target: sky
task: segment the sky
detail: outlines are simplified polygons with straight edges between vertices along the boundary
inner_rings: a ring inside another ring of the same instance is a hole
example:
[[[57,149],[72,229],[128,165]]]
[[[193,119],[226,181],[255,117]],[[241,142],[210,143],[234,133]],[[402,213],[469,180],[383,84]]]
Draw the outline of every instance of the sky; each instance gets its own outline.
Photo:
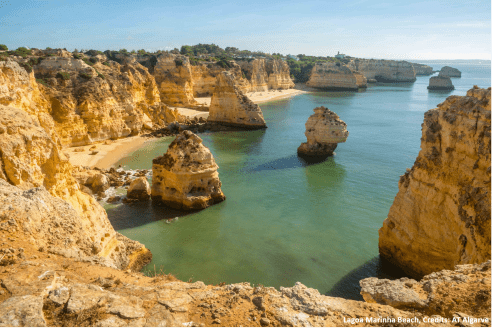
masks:
[[[242,49],[271,53],[331,56],[340,52],[354,57],[396,59],[491,59],[491,2],[483,0],[443,0],[421,1],[404,0],[284,1],[279,0],[253,1],[220,1],[202,0],[160,1],[30,0],[0,0],[0,44],[6,44],[11,50],[22,46],[32,48],[52,48],[112,50],[125,49],[167,50],[200,43],[214,43],[223,48],[233,46]]]

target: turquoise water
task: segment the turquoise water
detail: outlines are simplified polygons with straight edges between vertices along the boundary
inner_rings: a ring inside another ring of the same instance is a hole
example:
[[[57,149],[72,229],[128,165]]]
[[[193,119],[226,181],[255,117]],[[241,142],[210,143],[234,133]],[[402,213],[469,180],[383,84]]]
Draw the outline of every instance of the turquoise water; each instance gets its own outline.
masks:
[[[112,224],[119,232],[146,245],[153,252],[153,261],[145,270],[162,267],[182,280],[200,280],[211,284],[243,282],[277,287],[290,286],[299,281],[324,293],[359,299],[359,279],[371,276],[398,276],[378,260],[378,232],[398,190],[398,178],[413,164],[419,151],[422,123],[425,111],[435,107],[450,95],[463,95],[474,85],[490,87],[490,63],[444,61],[428,63],[436,69],[447,64],[462,70],[462,78],[452,78],[456,90],[452,92],[429,92],[426,88],[430,77],[417,77],[416,83],[370,85],[367,90],[360,92],[318,92],[260,105],[269,128],[257,131],[207,133],[199,134],[216,159],[226,201],[199,212],[187,215],[150,203],[106,207]],[[309,164],[297,157],[296,151],[301,142],[305,142],[305,123],[314,108],[323,104],[346,121],[350,134],[347,142],[338,145],[335,156],[315,164]],[[156,140],[116,163],[131,169],[151,168],[151,159],[164,153],[173,137]],[[178,215],[181,219],[169,225],[160,220]]]

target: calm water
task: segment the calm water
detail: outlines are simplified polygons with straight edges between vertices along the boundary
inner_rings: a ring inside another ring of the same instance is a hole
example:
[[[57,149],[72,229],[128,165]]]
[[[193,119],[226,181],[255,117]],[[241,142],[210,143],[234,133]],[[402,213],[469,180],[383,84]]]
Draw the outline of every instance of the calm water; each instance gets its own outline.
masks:
[[[378,232],[398,190],[398,178],[413,164],[420,148],[421,126],[424,112],[442,102],[448,95],[463,95],[474,85],[490,87],[490,62],[466,61],[423,62],[438,69],[447,64],[462,70],[462,78],[452,78],[456,90],[452,92],[429,92],[426,88],[430,77],[418,77],[414,84],[375,84],[362,92],[317,92],[261,105],[268,126],[267,130],[243,132],[225,132],[201,134],[205,145],[212,151],[217,163],[226,201],[197,213],[185,215],[149,203],[106,207],[112,224],[119,232],[146,245],[153,252],[153,261],[146,269],[161,268],[183,280],[194,279],[214,284],[244,282],[276,287],[293,285],[297,280],[324,293],[359,299],[359,279],[371,276],[388,276],[386,267],[381,267],[378,257]],[[322,105],[328,107],[346,122],[350,134],[346,143],[338,145],[335,156],[316,164],[308,164],[296,156],[296,149],[304,141],[305,123],[314,108]],[[161,138],[116,163],[131,169],[151,168],[153,158],[164,153],[173,138]],[[177,222],[168,225],[162,219],[181,214]]]

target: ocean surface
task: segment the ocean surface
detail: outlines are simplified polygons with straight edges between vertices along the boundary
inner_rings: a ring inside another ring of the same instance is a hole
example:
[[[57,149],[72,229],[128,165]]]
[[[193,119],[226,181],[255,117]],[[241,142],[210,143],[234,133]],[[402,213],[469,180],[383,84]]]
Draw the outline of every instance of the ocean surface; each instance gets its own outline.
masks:
[[[153,252],[153,261],[145,268],[144,273],[162,270],[182,280],[203,281],[208,284],[247,282],[275,287],[292,286],[298,281],[323,293],[359,300],[359,280],[371,276],[394,278],[403,274],[378,260],[378,231],[387,215],[398,189],[399,176],[412,166],[420,149],[421,125],[426,111],[435,107],[451,95],[463,95],[474,85],[484,88],[491,86],[491,65],[489,61],[414,61],[432,66],[436,71],[447,64],[462,71],[462,78],[451,78],[456,89],[450,92],[426,90],[430,76],[418,76],[416,83],[386,84],[370,84],[366,90],[358,92],[316,92],[262,104],[261,108],[268,126],[266,130],[234,132],[202,133],[203,142],[212,152],[219,167],[219,174],[226,201],[199,212],[186,215],[149,202],[118,206],[105,204],[110,220],[117,231],[146,245]],[[348,124],[349,136],[346,142],[338,145],[335,155],[313,165],[299,158],[296,152],[301,142],[305,142],[305,123],[316,106],[326,106]],[[174,137],[156,139],[117,163],[129,169],[151,168],[153,158],[163,154]],[[163,220],[179,215],[178,221],[168,224]]]

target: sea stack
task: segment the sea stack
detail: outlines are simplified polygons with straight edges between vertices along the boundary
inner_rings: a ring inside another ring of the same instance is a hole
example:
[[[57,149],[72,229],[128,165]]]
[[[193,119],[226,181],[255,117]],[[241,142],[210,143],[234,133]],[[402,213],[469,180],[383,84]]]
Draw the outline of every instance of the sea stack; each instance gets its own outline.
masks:
[[[212,122],[230,126],[254,129],[265,128],[267,127],[260,107],[249,99],[238,86],[235,75],[228,71],[224,71],[219,74],[214,92],[212,96],[209,111],[208,122]]]
[[[420,277],[442,269],[453,269],[457,265],[485,262],[491,258],[491,88],[482,89],[475,86],[464,96],[450,96],[436,108],[425,112],[422,128],[421,150],[412,168],[399,178],[399,190],[379,233],[379,250],[381,257],[401,268],[411,276]]]
[[[306,85],[314,88],[321,89],[339,91],[358,91],[358,79],[353,73],[350,68],[339,62],[327,62],[321,63],[316,63],[311,73],[311,76]],[[359,83],[363,83],[362,79],[360,79]]]
[[[340,119],[338,115],[327,108],[323,106],[314,109],[314,114],[310,116],[306,123],[306,130],[305,134],[307,138],[307,142],[300,145],[298,149],[299,156],[312,157],[322,157],[331,156],[339,143],[345,142],[349,134],[346,128],[346,123]]]
[[[458,69],[447,66],[444,66],[440,71],[440,75],[442,75],[450,77],[461,77],[461,71],[458,70]]]
[[[224,201],[225,197],[221,190],[221,184],[217,171],[218,167],[209,149],[202,144],[202,139],[198,136],[190,131],[182,131],[169,146],[167,152],[162,156],[157,157],[153,160],[152,199],[162,202],[172,208],[186,210],[191,210],[204,209],[211,205]]]
[[[441,73],[437,76],[433,77],[431,77],[429,81],[429,86],[426,88],[429,90],[453,90],[455,89],[450,78],[450,77],[443,75]]]

